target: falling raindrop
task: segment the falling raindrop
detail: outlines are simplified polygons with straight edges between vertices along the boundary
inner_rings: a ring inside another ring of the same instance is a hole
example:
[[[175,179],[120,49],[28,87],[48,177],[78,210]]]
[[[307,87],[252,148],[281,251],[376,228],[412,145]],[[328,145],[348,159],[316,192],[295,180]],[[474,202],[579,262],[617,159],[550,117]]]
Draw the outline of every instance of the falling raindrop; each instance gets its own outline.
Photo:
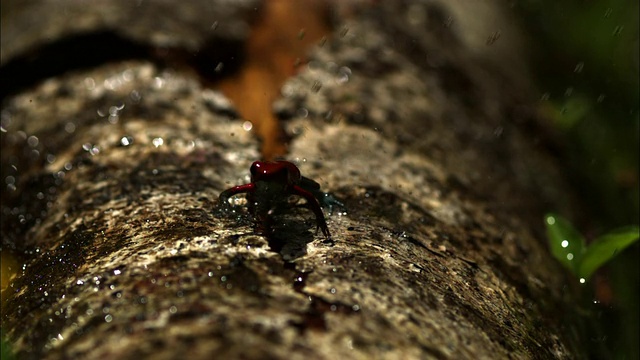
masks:
[[[317,93],[322,87],[322,83],[318,81],[315,81],[312,86],[311,89],[312,91]]]
[[[568,87],[565,91],[564,96],[567,97],[571,96],[573,92],[573,87]]]
[[[613,32],[612,35],[615,36],[619,36],[622,32],[624,28],[624,26],[620,25],[615,27]]]

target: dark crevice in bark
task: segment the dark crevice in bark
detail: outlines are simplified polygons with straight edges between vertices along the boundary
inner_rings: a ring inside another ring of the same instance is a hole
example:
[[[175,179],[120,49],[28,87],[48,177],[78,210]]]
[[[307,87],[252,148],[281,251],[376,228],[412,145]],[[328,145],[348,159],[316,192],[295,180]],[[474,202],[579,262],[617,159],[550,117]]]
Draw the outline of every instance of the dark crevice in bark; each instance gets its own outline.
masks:
[[[0,77],[3,81],[3,85],[0,89],[0,103],[7,97],[33,86],[43,80],[61,75],[67,72],[92,68],[105,64],[129,60],[146,59],[161,67],[191,68],[204,79],[211,82],[217,81],[238,71],[244,62],[244,42],[232,39],[212,39],[205,44],[195,54],[181,48],[161,48],[130,39],[110,30],[100,31],[71,35],[46,44],[42,44],[8,61],[0,67]]]

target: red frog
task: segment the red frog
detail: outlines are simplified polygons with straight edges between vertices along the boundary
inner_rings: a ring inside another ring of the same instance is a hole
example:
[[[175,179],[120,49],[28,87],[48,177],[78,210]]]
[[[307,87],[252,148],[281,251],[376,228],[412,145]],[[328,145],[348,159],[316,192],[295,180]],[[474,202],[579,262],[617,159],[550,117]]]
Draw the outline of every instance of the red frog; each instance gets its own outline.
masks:
[[[247,200],[249,204],[249,208],[260,222],[264,225],[269,223],[269,215],[277,208],[281,208],[283,204],[291,204],[288,200],[290,195],[297,195],[306,199],[308,207],[315,213],[317,229],[321,229],[327,239],[331,238],[320,204],[329,208],[331,213],[334,205],[344,208],[342,203],[329,194],[321,191],[318,183],[301,175],[300,171],[296,165],[288,161],[281,160],[279,161],[254,161],[250,168],[251,182],[247,184],[235,186],[224,191],[219,195],[220,203],[224,206],[229,206],[228,199],[233,196],[240,193],[247,193]]]

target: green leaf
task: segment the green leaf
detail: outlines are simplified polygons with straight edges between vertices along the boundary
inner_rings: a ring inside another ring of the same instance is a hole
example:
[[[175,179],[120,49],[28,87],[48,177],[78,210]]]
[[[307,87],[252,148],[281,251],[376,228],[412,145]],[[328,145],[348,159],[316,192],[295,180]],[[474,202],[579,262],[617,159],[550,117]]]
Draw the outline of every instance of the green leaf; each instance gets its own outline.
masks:
[[[585,251],[585,241],[581,234],[573,228],[570,222],[556,214],[551,213],[545,215],[545,222],[547,230],[547,235],[550,243],[551,251],[555,258],[559,260],[563,265],[577,275],[582,256]]]
[[[601,266],[627,247],[637,241],[640,236],[640,231],[638,227],[634,226],[630,226],[614,230],[598,238],[588,247],[581,260],[579,266],[578,276],[587,279]]]

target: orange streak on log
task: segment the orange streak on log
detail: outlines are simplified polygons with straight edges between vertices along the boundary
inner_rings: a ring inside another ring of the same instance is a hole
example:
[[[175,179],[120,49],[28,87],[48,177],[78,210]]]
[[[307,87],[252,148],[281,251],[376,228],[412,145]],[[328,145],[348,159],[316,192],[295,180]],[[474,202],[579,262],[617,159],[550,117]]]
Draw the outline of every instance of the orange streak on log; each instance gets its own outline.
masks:
[[[246,53],[246,60],[239,72],[221,81],[218,86],[235,104],[242,117],[252,122],[253,128],[261,141],[262,158],[269,160],[287,155],[287,137],[272,110],[272,104],[280,94],[280,90],[286,79],[294,75],[298,64],[304,63],[304,57],[310,46],[317,43],[321,38],[329,33],[327,1],[317,0],[266,0],[260,10],[261,14],[254,25],[245,49]]]

